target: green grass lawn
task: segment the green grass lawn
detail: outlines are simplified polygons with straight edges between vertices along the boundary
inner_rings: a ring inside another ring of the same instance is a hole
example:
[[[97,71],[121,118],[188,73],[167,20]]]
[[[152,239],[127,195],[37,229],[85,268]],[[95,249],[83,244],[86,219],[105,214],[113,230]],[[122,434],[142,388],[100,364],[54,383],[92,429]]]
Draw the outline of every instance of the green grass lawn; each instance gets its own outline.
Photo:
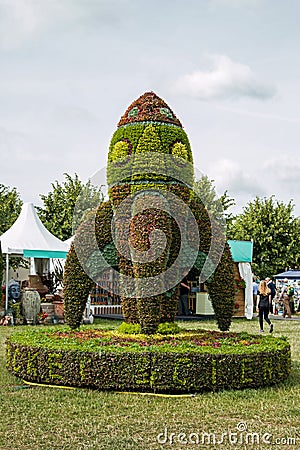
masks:
[[[23,385],[22,381],[10,375],[5,368],[5,338],[22,327],[0,327],[1,350],[0,355],[1,402],[0,403],[0,450],[42,450],[63,449],[70,450],[93,449],[117,450],[128,449],[140,450],[161,449],[194,449],[203,448],[228,449],[240,448],[271,449],[300,448],[300,350],[299,345],[300,321],[286,320],[274,320],[274,336],[286,335],[289,339],[292,351],[292,372],[287,381],[275,387],[256,390],[227,391],[190,396],[162,396],[92,391],[88,390],[55,388]],[[259,329],[257,318],[251,321],[235,319],[230,331],[246,331],[250,333],[257,333]],[[218,329],[213,321],[192,322],[179,323],[187,329]],[[102,320],[103,325],[110,328],[118,326],[120,322]]]

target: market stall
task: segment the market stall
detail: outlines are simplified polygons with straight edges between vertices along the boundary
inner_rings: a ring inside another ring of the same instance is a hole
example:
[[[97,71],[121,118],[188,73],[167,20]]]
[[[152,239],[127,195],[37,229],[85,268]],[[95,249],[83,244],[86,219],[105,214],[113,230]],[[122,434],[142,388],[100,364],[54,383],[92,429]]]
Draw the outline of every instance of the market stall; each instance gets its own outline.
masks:
[[[284,284],[288,287],[292,287],[293,290],[291,310],[293,314],[293,311],[300,312],[300,272],[299,268],[294,270],[290,270],[282,272],[274,276],[276,283],[276,287],[278,291],[282,291],[281,290]]]
[[[5,299],[5,310],[8,310],[9,256],[20,256],[30,259],[30,275],[36,275],[36,270],[38,262],[35,260],[47,260],[50,258],[65,258],[68,251],[68,245],[57,238],[46,229],[40,220],[32,203],[24,203],[20,214],[18,218],[11,227],[11,228],[0,236],[2,252],[6,257],[5,284],[6,288]]]
[[[253,242],[251,241],[228,240],[228,244],[230,248],[234,264],[235,296],[234,300],[235,304],[234,317],[245,317],[248,319],[252,319],[253,315],[253,301],[252,282],[253,276],[251,266],[253,251]],[[203,316],[213,316],[214,312],[205,284],[199,284],[199,280],[189,280],[191,289],[188,297],[189,303],[189,309],[193,314]]]
[[[252,284],[253,276],[251,266],[253,251],[253,241],[228,240],[229,245],[234,263],[235,271],[235,284],[236,288],[235,297],[235,309],[234,316],[246,317],[248,319],[252,319],[253,315],[253,291]]]

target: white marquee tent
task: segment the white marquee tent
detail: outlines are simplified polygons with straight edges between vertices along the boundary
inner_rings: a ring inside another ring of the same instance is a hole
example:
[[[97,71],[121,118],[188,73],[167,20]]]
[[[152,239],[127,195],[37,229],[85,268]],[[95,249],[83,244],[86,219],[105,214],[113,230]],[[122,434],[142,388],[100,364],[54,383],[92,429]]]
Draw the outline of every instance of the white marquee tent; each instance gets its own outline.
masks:
[[[73,235],[68,239],[64,241],[65,245],[66,243],[68,247],[68,250],[70,248],[73,241],[74,241],[75,235]]]
[[[69,248],[67,244],[57,238],[46,229],[39,218],[34,207],[33,203],[24,203],[20,214],[18,218],[11,227],[11,228],[1,235],[0,238],[2,253],[6,255],[6,299],[5,308],[7,311],[8,305],[8,277],[9,255],[16,255],[31,258],[65,258]]]

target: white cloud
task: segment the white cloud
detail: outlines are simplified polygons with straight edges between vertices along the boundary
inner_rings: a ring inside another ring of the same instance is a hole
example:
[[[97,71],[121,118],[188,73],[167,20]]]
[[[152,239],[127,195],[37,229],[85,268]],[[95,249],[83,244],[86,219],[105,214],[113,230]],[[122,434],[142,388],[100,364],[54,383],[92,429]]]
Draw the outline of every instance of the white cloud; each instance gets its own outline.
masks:
[[[265,161],[263,165],[264,172],[270,174],[272,178],[272,183],[274,187],[274,191],[271,193],[276,193],[276,197],[281,200],[287,202],[293,199],[293,203],[296,202],[298,206],[297,213],[299,216],[299,202],[300,180],[300,157],[296,154],[292,156],[291,153],[282,152],[280,157],[273,158]]]
[[[281,157],[274,158],[264,161],[263,167],[268,171],[272,173],[274,178],[279,182],[290,185],[292,183],[296,183],[300,186],[300,158],[296,153],[291,161],[291,155],[283,152],[282,153]]]
[[[210,0],[210,2],[213,6],[217,7],[219,6],[237,8],[241,8],[248,7],[246,8],[253,7],[258,7],[264,5],[265,1],[266,0]]]
[[[244,164],[228,159],[220,159],[210,166],[208,172],[209,179],[215,179],[215,184],[218,196],[222,195],[225,190],[228,191],[228,195],[235,200],[236,206],[231,209],[232,213],[237,214],[241,213],[243,207],[251,201],[257,196],[261,198],[274,195],[275,199],[287,203],[291,200],[296,203],[299,197],[300,183],[300,157],[296,157],[292,162],[287,154],[282,154],[282,157],[267,159],[261,163],[253,165],[253,161],[244,161]],[[295,213],[299,215],[299,209],[295,208]]]
[[[296,116],[296,117],[280,115],[278,114],[268,113],[264,113],[256,111],[252,111],[243,109],[235,108],[226,106],[223,104],[219,104],[218,103],[217,108],[232,113],[260,119],[267,120],[281,121],[293,123],[299,123],[300,121],[300,117]]]
[[[54,1],[51,6],[49,2],[36,2],[32,0],[0,0],[0,46],[4,49],[8,49],[17,47],[35,35],[38,35],[46,26],[51,16],[51,11],[55,10],[58,2]]]
[[[233,61],[226,55],[215,55],[208,58],[213,62],[213,67],[209,70],[198,70],[180,77],[174,82],[171,88],[172,92],[191,96],[203,100],[229,98],[250,97],[263,100],[275,96],[275,89],[271,84],[264,83],[256,78],[249,66]]]
[[[0,0],[0,48],[7,50],[20,47],[25,43],[31,40],[35,40],[52,28],[60,29],[63,24],[64,28],[67,24],[77,24],[77,28],[79,29],[86,25],[89,29],[100,26],[114,24],[119,21],[122,16],[122,11],[127,10],[131,7],[127,0],[118,1],[114,0],[99,0],[95,2],[86,2],[79,0]]]
[[[49,161],[52,155],[45,155],[42,151],[38,151],[34,146],[34,140],[30,134],[10,129],[0,126],[0,151],[2,159],[2,170],[5,165],[14,165],[14,161],[18,161],[22,163],[26,161],[32,162],[43,161]]]
[[[221,159],[216,161],[209,171],[211,176],[215,180],[218,191],[222,193],[227,190],[235,194],[249,194],[249,196],[263,195],[263,190],[258,181],[255,169],[252,174],[247,165],[242,166],[240,163],[227,159]]]

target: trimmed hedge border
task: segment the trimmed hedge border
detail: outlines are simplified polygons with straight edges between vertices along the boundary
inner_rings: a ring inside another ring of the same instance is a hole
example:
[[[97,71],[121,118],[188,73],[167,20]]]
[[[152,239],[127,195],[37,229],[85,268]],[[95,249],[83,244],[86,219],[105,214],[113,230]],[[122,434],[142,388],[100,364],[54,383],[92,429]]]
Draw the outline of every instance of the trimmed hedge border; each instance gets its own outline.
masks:
[[[12,335],[7,341],[7,369],[14,375],[30,382],[78,387],[102,390],[179,393],[213,391],[228,389],[256,388],[274,385],[286,380],[291,370],[291,357],[290,346],[286,338],[264,337],[263,341],[256,336],[252,336],[258,345],[246,345],[243,350],[239,344],[235,350],[230,344],[227,351],[219,348],[202,347],[198,350],[169,348],[149,348],[138,345],[134,348],[115,346],[95,346],[89,350],[82,350],[70,341],[69,348],[59,348],[57,341],[51,348],[51,339],[44,342],[41,332],[41,347],[34,343],[29,333],[19,332]],[[86,339],[85,346],[94,345]],[[60,343],[60,347],[69,347],[64,343]],[[198,335],[194,332],[192,338]],[[26,335],[29,345],[26,344]]]

